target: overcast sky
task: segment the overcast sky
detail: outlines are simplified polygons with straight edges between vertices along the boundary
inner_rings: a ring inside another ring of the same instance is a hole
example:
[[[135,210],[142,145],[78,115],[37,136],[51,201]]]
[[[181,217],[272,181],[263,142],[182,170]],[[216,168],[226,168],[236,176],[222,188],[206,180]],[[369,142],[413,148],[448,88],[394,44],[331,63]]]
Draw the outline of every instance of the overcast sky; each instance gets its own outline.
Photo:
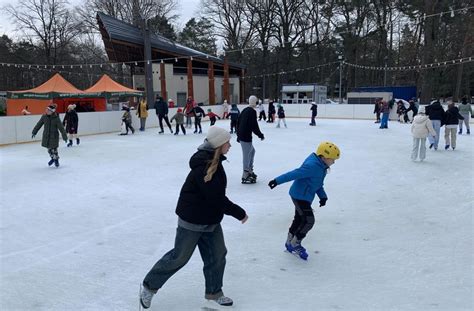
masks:
[[[179,27],[183,27],[188,20],[196,15],[200,2],[200,0],[176,0],[179,7],[176,13],[180,15],[180,19],[173,24],[177,24]],[[8,15],[6,13],[2,8],[4,5],[11,4],[15,4],[18,2],[14,0],[0,0],[0,36],[6,34],[10,37],[20,37],[22,33],[14,33],[14,26]],[[84,2],[84,0],[69,0],[69,3],[73,6],[78,5]]]

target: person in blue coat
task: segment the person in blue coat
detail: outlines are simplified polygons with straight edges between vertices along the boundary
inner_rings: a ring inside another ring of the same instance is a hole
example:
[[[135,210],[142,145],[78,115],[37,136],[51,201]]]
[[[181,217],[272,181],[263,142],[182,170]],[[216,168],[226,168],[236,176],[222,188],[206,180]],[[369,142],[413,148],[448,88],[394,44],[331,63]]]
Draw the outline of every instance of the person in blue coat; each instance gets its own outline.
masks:
[[[295,206],[295,215],[292,223],[289,229],[287,240],[285,246],[288,252],[296,254],[305,260],[309,257],[305,249],[300,243],[304,239],[315,223],[315,219],[311,205],[316,195],[318,195],[320,207],[325,206],[328,198],[323,186],[324,179],[330,166],[340,157],[340,150],[336,145],[330,142],[322,142],[318,147],[316,153],[312,153],[308,156],[300,167],[277,177],[269,182],[268,186],[272,189],[281,184],[294,180],[289,192],[291,198]]]

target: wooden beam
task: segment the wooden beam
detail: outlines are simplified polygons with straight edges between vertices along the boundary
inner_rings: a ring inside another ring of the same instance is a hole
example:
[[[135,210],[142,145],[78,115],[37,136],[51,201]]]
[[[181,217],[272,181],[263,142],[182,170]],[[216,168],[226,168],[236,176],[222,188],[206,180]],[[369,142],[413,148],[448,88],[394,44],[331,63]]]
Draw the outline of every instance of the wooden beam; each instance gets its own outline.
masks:
[[[193,83],[193,78],[192,65],[192,61],[189,57],[189,59],[187,59],[187,77],[188,97],[192,97],[194,100]]]
[[[224,93],[223,96],[226,101],[227,99],[227,102],[232,102],[230,101],[229,86],[229,71],[228,58],[229,57],[225,56],[224,61],[224,67],[223,92]]]

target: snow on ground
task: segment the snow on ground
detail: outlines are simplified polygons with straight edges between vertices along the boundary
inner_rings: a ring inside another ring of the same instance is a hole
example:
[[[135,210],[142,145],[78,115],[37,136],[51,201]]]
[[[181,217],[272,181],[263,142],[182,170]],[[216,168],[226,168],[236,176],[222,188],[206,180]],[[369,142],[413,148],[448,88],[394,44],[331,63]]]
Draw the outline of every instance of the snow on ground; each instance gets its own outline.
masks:
[[[232,217],[226,217],[223,224],[228,252],[223,291],[234,300],[234,307],[222,307],[204,300],[204,282],[201,259],[197,250],[187,265],[167,282],[154,298],[151,310],[473,310],[473,136],[459,136],[457,150],[428,150],[425,162],[412,162],[410,126],[390,121],[389,130],[381,130],[371,120],[319,120],[316,127],[308,127],[308,120],[287,119],[289,128],[276,129],[274,124],[260,123],[266,140],[255,140],[256,154],[255,169],[260,181],[254,185],[241,185],[241,148],[234,138],[225,168],[228,178],[228,197],[248,211],[249,221],[243,225]],[[0,310],[138,310],[139,284],[152,265],[173,246],[177,217],[174,212],[180,188],[189,170],[188,160],[205,136],[192,134],[184,136],[158,135],[158,129],[149,129],[145,132],[123,137],[113,134],[82,137],[81,145],[70,148],[60,147],[60,169],[48,167],[48,154],[39,142],[1,147]],[[270,191],[267,185],[269,180],[300,165],[322,140],[332,141],[340,147],[342,155],[326,178],[325,188],[329,198],[327,206],[320,209],[315,202],[316,224],[303,243],[310,255],[307,263],[284,252],[284,241],[295,210],[288,195],[289,182]],[[216,125],[228,128],[228,121],[219,121]]]

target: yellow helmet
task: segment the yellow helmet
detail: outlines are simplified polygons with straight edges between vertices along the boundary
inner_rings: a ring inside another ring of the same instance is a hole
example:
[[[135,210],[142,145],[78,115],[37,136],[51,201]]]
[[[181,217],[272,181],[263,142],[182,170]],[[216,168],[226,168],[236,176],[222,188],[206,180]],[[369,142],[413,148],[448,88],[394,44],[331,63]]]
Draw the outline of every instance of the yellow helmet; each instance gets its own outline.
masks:
[[[340,155],[340,151],[338,147],[334,144],[326,141],[319,144],[316,153],[319,156],[323,156],[323,157],[336,160],[337,159],[339,159]]]

